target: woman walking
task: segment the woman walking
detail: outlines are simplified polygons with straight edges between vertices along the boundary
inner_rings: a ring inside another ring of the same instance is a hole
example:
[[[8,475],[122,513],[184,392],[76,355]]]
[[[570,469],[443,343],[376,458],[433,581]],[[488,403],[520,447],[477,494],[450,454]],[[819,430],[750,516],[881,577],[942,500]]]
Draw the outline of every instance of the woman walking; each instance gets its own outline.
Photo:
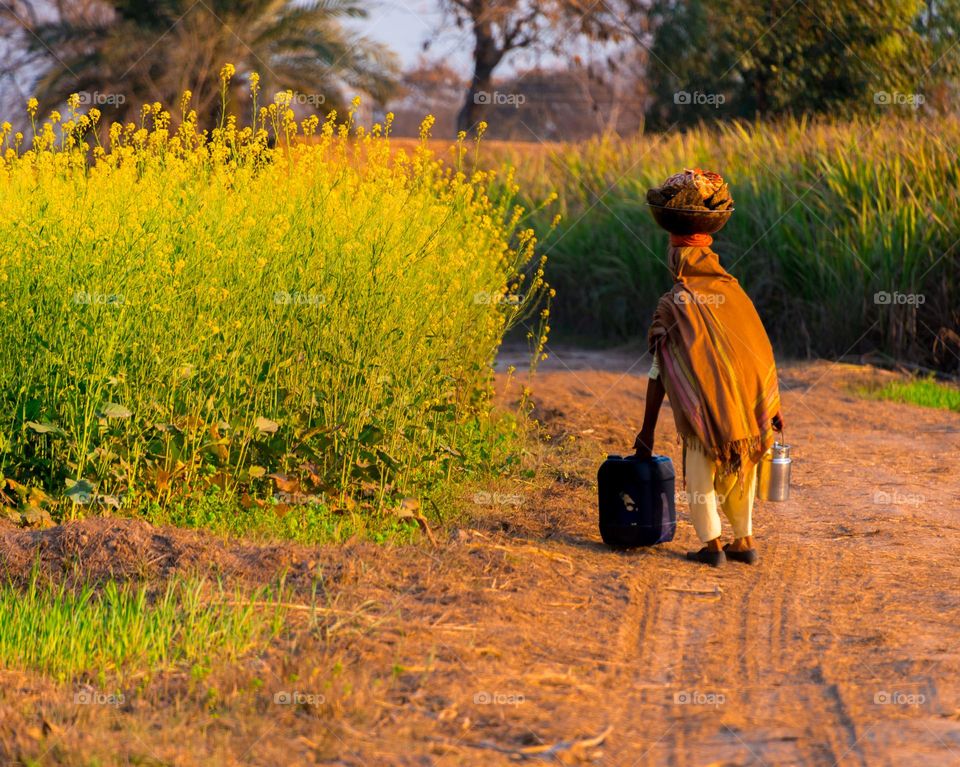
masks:
[[[783,430],[776,366],[771,345],[756,309],[736,279],[722,268],[709,235],[671,235],[668,264],[674,280],[673,288],[659,300],[649,335],[649,347],[654,359],[649,375],[644,423],[634,445],[639,457],[648,457],[653,451],[655,429],[664,395],[668,396],[683,445],[684,475],[692,522],[704,548],[687,554],[688,559],[717,567],[728,559],[753,564],[759,559],[751,530],[757,465],[774,441],[774,430]],[[733,541],[722,547],[719,506],[733,528]]]

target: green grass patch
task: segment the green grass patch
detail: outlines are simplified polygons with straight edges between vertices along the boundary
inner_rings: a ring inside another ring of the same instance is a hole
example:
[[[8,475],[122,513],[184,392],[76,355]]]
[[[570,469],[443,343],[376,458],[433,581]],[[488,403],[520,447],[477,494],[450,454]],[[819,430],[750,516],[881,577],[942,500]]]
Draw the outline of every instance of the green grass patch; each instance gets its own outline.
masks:
[[[207,667],[236,659],[261,647],[281,633],[285,612],[276,597],[264,590],[253,596],[227,592],[222,586],[199,578],[170,581],[160,592],[151,592],[146,586],[109,581],[98,589],[86,584],[75,589],[64,584],[47,585],[35,570],[25,588],[8,581],[0,587],[0,667],[39,671],[60,680],[83,679],[119,683],[126,678],[182,666]]]
[[[940,409],[960,412],[960,387],[940,382],[933,378],[920,378],[905,382],[894,382],[878,387],[869,387],[860,389],[859,393],[870,398],[911,404],[923,407]]]
[[[155,525],[167,524],[184,528],[205,529],[222,536],[260,540],[288,540],[303,544],[341,543],[354,537],[381,543],[406,543],[414,541],[420,532],[418,526],[387,511],[375,513],[365,510],[346,511],[334,509],[328,504],[308,498],[293,505],[269,501],[262,506],[252,504],[246,509],[230,493],[215,493],[166,505],[153,502],[131,512],[130,516],[143,519]]]

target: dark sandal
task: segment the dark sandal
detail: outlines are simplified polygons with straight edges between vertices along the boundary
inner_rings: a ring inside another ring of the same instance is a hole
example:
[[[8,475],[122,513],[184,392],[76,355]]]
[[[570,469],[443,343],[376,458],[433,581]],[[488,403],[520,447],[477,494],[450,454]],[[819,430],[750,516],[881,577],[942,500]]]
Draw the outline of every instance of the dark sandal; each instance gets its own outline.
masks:
[[[726,556],[724,551],[715,551],[704,547],[697,551],[690,551],[686,553],[686,559],[692,561],[697,562],[715,567],[719,566],[726,561]]]
[[[723,548],[727,559],[740,562],[751,565],[756,564],[759,558],[757,550],[754,548],[742,551],[729,550],[730,544],[726,544]]]

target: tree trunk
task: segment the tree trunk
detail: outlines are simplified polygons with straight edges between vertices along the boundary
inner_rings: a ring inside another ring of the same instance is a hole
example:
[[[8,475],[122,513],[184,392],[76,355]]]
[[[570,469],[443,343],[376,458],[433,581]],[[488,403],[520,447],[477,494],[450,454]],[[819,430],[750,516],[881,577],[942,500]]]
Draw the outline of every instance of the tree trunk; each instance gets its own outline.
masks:
[[[457,118],[457,131],[471,132],[481,119],[487,107],[491,102],[492,94],[493,72],[506,52],[499,47],[488,22],[474,20],[475,49],[473,54],[474,70],[464,102]]]
[[[755,112],[758,117],[766,117],[770,107],[768,87],[770,82],[769,74],[771,63],[776,59],[774,52],[777,47],[773,47],[769,56],[760,51],[759,59],[760,65],[756,72],[755,87]],[[775,0],[771,0],[765,22],[768,29],[778,21],[779,17],[775,15],[777,10]]]
[[[766,66],[765,61],[761,60],[761,69],[757,72],[755,80],[755,112],[758,117],[765,117],[769,109],[766,74],[762,67]]]

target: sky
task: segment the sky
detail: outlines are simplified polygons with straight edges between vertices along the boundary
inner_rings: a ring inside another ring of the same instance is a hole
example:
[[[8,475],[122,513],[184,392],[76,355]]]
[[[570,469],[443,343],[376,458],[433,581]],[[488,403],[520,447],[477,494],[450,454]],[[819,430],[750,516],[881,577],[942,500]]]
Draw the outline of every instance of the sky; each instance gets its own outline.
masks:
[[[445,30],[443,26],[444,17],[436,0],[369,0],[369,14],[367,19],[351,23],[355,30],[384,43],[398,54],[404,68],[414,65],[422,54],[423,41],[432,40],[431,47],[426,54],[429,59],[444,61],[466,77],[471,73],[472,35],[468,27],[461,30],[448,26]],[[518,53],[506,58],[498,71],[499,75],[509,74],[515,65],[528,65],[533,63],[533,56]]]
[[[459,70],[465,71],[469,63],[468,39],[463,31],[457,34],[457,30],[442,31],[443,17],[435,0],[372,0],[368,19],[352,24],[358,31],[391,47],[399,55],[404,68],[415,64],[421,54],[424,41],[436,38],[428,54],[430,58],[445,59]],[[438,29],[442,33],[436,37]]]

